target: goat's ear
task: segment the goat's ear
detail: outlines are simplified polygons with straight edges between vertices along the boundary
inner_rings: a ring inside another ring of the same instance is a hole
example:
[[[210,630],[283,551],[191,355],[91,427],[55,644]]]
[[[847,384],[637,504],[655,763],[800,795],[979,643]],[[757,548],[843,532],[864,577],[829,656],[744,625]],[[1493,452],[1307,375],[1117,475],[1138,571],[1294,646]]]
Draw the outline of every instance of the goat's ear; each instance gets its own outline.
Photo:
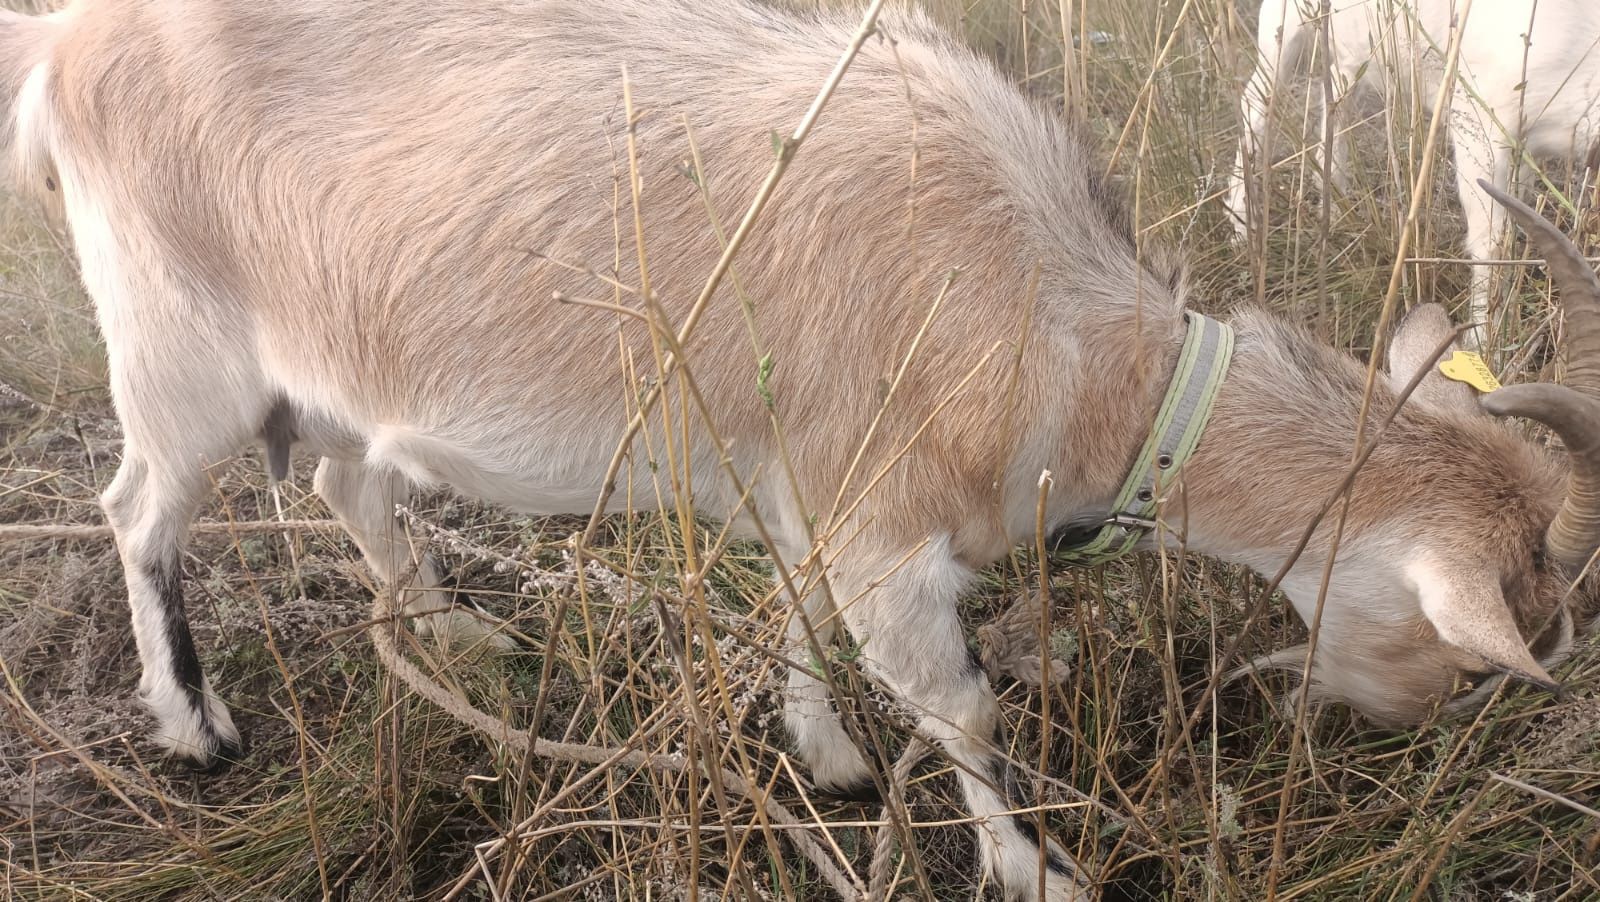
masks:
[[[1443,642],[1463,652],[1465,669],[1491,669],[1554,691],[1559,687],[1530,652],[1519,631],[1493,575],[1474,569],[1451,570],[1443,568],[1431,561],[1421,561],[1408,566],[1407,574],[1418,593],[1421,609]]]
[[[1455,329],[1443,307],[1436,304],[1425,304],[1415,308],[1402,319],[1389,341],[1387,363],[1389,386],[1397,395],[1405,389],[1420,370],[1426,367],[1430,369],[1411,396],[1411,402],[1475,416],[1485,415],[1479,405],[1476,390],[1467,384],[1449,379],[1439,372],[1433,356],[1439,345],[1451,336]],[[1453,342],[1444,357],[1459,349],[1459,342]]]

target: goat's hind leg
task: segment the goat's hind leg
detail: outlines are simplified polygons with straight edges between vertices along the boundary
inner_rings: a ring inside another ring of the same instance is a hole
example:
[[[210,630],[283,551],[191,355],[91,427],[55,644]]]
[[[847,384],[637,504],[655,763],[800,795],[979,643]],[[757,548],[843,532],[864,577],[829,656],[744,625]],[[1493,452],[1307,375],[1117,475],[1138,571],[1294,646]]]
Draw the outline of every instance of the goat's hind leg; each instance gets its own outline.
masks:
[[[242,756],[243,739],[201,668],[186,615],[182,588],[181,555],[190,522],[207,487],[199,461],[187,462],[179,455],[148,452],[129,437],[117,475],[102,499],[123,564],[134,633],[142,667],[139,695],[159,721],[158,741],[170,752],[200,768],[210,770]]]
[[[172,753],[205,770],[238,758],[244,750],[240,735],[201,667],[185,611],[180,560],[193,516],[211,484],[204,467],[230,457],[258,431],[269,404],[243,356],[227,357],[226,340],[204,328],[199,317],[175,314],[157,301],[143,306],[138,317],[108,318],[125,328],[106,330],[111,370],[111,386],[125,438],[121,465],[101,501],[123,564],[134,634],[142,666],[139,694],[160,722],[158,740]],[[151,328],[150,334],[130,335],[129,320]]]
[[[784,706],[785,723],[798,757],[807,767],[818,790],[837,797],[859,801],[874,801],[878,795],[869,761],[846,730],[827,685],[818,675],[827,664],[817,659],[816,650],[826,654],[837,631],[838,619],[821,587],[804,595],[802,609],[791,613],[786,633],[788,652],[798,666],[790,669]]]

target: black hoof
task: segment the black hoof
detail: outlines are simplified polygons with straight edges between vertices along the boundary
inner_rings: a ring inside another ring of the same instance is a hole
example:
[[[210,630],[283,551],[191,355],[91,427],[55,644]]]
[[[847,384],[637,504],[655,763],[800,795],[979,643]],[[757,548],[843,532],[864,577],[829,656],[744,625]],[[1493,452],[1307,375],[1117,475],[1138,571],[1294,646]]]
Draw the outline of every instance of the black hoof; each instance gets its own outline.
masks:
[[[231,770],[238,759],[228,757],[219,753],[211,758],[209,763],[202,763],[191,759],[186,762],[190,770],[200,776],[211,777],[220,776]]]
[[[820,785],[816,787],[817,792],[835,801],[870,805],[882,803],[882,798],[875,783],[869,779],[864,779],[856,783],[843,786]]]
[[[242,737],[237,741],[218,736],[215,749],[202,756],[180,755],[179,760],[191,771],[202,776],[217,776],[227,772],[236,764],[244,759],[248,751],[247,744]]]

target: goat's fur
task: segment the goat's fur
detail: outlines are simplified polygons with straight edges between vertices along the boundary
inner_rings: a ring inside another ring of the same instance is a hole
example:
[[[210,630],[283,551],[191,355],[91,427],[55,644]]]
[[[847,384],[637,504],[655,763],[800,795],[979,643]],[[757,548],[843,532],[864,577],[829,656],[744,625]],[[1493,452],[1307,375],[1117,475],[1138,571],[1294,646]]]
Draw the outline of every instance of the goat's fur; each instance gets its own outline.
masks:
[[[124,561],[147,700],[172,751],[203,765],[238,754],[240,736],[201,670],[184,619],[178,562],[187,524],[209,485],[202,469],[265,433],[322,455],[315,486],[383,579],[401,578],[414,564],[392,514],[416,484],[439,485],[535,514],[588,513],[654,361],[647,328],[633,318],[551,300],[553,294],[615,297],[585,266],[638,286],[622,100],[624,63],[634,93],[648,277],[668,320],[679,323],[722,250],[697,184],[679,170],[693,136],[718,217],[734,223],[773,161],[769,130],[797,122],[851,34],[849,19],[795,17],[739,0],[284,0],[84,0],[50,19],[0,18],[0,100],[21,182],[65,215],[107,341],[113,394],[126,435],[123,465],[103,501]],[[999,705],[967,649],[955,602],[976,571],[1034,535],[1041,473],[1053,473],[1046,524],[1059,529],[1105,514],[1149,425],[1183,333],[1184,291],[1173,267],[1140,256],[1125,213],[1070,130],[917,15],[891,15],[860,54],[736,262],[773,369],[768,383],[792,472],[755,384],[757,359],[731,283],[715,297],[687,348],[688,366],[736,472],[754,488],[746,510],[695,411],[679,452],[701,510],[764,523],[778,560],[794,565],[811,551],[808,519],[841,538],[825,551],[827,586],[803,604],[823,643],[845,625],[874,677],[924,715],[920,726],[957,762],[986,865],[1013,896],[1069,899],[1088,892],[1066,850],[1006,812],[1026,804],[1005,769]],[[1357,484],[1312,675],[1321,690],[1386,720],[1419,720],[1457,689],[1463,670],[1539,671],[1522,637],[1547,661],[1564,650],[1570,619],[1536,636],[1558,606],[1553,573],[1533,556],[1562,493],[1563,463],[1461,403],[1434,375]],[[1360,365],[1262,314],[1239,317],[1237,358],[1170,518],[1192,547],[1271,572],[1345,467],[1361,393]],[[819,785],[848,791],[871,778],[820,680],[801,668],[790,674],[788,729]],[[886,473],[842,525],[827,522],[832,500],[950,269],[962,270],[889,403],[848,495]],[[665,435],[636,441],[611,507],[654,506],[663,488],[649,462]],[[1327,541],[1314,542],[1284,585],[1302,615],[1314,606]],[[1401,384],[1421,365],[1403,350],[1436,342],[1449,323],[1425,315],[1408,320],[1393,367]],[[447,605],[432,561],[418,561],[412,612]],[[459,637],[493,632],[459,610],[431,620]],[[797,660],[809,658],[799,617],[788,630]],[[1395,396],[1380,386],[1372,409],[1387,412]]]
[[[1457,82],[1448,93],[1447,135],[1453,152],[1457,185],[1466,223],[1465,251],[1471,261],[1494,258],[1507,224],[1505,211],[1475,185],[1480,177],[1505,190],[1523,153],[1533,160],[1583,160],[1600,139],[1600,19],[1592,0],[1500,0],[1473,4],[1461,24]],[[1249,225],[1246,157],[1260,147],[1267,127],[1269,102],[1284,73],[1291,74],[1313,56],[1326,26],[1335,98],[1324,104],[1321,88],[1312,88],[1323,115],[1321,136],[1334,135],[1322,158],[1328,176],[1323,187],[1349,187],[1349,141],[1342,133],[1349,96],[1363,85],[1384,92],[1391,102],[1408,95],[1431,113],[1444,73],[1452,26],[1462,11],[1460,0],[1333,0],[1324,22],[1323,4],[1317,0],[1262,0],[1257,31],[1257,63],[1240,99],[1245,129],[1226,203],[1242,236]],[[1474,265],[1471,283],[1471,314],[1476,322],[1491,316],[1491,267]]]

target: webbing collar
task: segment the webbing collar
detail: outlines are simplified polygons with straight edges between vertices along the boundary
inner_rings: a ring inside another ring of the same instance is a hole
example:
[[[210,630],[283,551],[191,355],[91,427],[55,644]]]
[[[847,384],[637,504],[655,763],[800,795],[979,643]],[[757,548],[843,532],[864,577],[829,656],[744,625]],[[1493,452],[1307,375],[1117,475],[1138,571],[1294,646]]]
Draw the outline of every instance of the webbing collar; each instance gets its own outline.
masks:
[[[1052,550],[1071,564],[1088,566],[1108,562],[1129,553],[1141,538],[1155,529],[1157,508],[1164,495],[1200,442],[1232,356],[1234,337],[1232,328],[1220,321],[1186,310],[1187,331],[1173,375],[1151,431],[1113,503],[1112,513],[1101,521],[1067,529],[1054,541]]]

